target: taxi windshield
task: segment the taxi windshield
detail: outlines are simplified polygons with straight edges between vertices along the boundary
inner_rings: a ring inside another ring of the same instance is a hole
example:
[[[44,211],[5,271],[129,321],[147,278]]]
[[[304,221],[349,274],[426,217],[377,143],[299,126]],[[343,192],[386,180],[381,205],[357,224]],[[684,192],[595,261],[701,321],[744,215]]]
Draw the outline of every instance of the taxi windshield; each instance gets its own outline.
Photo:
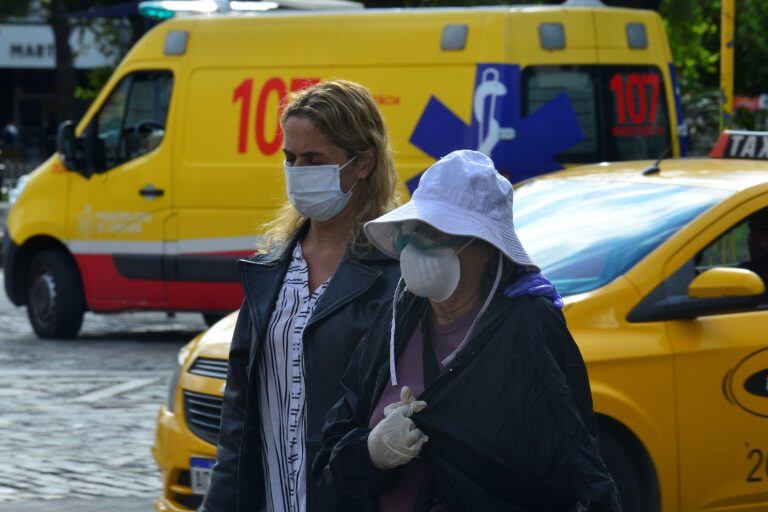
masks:
[[[585,179],[545,179],[526,183],[515,191],[514,208],[515,227],[525,249],[563,296],[586,292],[603,286],[622,274],[697,216],[729,195],[729,191],[695,187]]]

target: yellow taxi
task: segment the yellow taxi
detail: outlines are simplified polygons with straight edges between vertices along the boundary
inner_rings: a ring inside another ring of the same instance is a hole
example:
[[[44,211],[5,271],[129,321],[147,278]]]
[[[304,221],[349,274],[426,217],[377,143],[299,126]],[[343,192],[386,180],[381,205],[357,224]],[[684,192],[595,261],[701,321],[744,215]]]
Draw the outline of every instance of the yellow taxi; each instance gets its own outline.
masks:
[[[723,136],[712,155],[722,158],[602,163],[553,173],[524,182],[515,192],[515,225],[526,248],[566,299],[565,316],[588,366],[604,456],[619,486],[625,510],[633,512],[768,511],[768,304],[764,283],[768,276],[768,162],[756,160],[768,157],[768,133],[733,133]],[[169,404],[160,410],[153,453],[163,474],[164,490],[157,511],[193,510],[201,501],[214,458],[229,344],[235,319],[232,314],[181,350],[178,372],[171,385]]]
[[[573,163],[654,158],[670,147],[673,155],[685,154],[685,140],[671,56],[660,15],[652,11],[583,5],[456,9],[352,10],[330,13],[292,13],[176,19],[155,26],[127,55],[79,123],[63,123],[59,133],[58,152],[19,184],[7,221],[4,266],[6,292],[13,304],[26,306],[35,332],[46,339],[76,336],[86,310],[101,313],[123,310],[198,311],[211,318],[238,308],[243,296],[233,261],[253,251],[258,230],[285,198],[278,112],[289,93],[325,79],[343,78],[361,83],[372,92],[386,120],[404,190],[415,188],[421,170],[454,149],[477,149],[492,157],[498,167],[517,181]]]

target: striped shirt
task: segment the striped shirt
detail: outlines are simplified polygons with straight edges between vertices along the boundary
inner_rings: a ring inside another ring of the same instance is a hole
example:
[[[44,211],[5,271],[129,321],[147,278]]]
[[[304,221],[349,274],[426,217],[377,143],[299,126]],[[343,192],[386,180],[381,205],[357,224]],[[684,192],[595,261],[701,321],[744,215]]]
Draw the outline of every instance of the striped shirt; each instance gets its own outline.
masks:
[[[303,354],[303,333],[316,304],[328,285],[327,280],[314,293],[309,293],[308,268],[302,254],[301,244],[297,243],[269,322],[266,339],[259,362],[258,373],[263,465],[265,480],[267,512],[306,512],[305,402],[306,397]]]

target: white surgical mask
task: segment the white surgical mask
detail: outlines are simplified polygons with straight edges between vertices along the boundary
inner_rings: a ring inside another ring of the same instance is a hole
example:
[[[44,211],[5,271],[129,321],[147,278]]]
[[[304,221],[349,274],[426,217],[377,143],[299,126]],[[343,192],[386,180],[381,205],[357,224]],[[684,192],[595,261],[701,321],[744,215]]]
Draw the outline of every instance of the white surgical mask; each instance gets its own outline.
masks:
[[[290,166],[284,163],[284,169],[288,199],[300,214],[311,219],[322,222],[332,218],[344,209],[350,200],[354,186],[347,192],[341,191],[340,182],[340,171],[355,159],[357,155],[341,166],[337,164],[308,166]]]
[[[400,252],[400,265],[402,277],[407,287],[413,294],[440,302],[447,300],[454,292],[458,285],[460,277],[460,262],[457,254],[473,241],[471,240],[456,252],[449,247],[443,247],[427,250],[422,250],[410,243]]]

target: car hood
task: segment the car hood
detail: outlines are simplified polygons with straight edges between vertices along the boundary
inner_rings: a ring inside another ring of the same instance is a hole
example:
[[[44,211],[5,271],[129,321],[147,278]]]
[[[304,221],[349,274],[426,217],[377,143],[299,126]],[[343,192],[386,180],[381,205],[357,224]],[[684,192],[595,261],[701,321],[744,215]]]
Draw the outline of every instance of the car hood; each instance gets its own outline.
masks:
[[[235,311],[217,322],[202,335],[198,342],[195,351],[195,356],[218,359],[228,359],[231,342],[239,311]]]

